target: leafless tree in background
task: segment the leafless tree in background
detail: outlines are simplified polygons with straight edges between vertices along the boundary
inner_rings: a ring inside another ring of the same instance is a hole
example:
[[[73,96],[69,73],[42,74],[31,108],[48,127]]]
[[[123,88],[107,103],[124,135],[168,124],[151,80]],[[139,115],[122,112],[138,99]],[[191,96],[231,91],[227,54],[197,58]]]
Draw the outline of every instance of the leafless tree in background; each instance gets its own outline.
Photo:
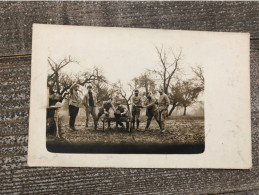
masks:
[[[175,84],[171,85],[171,91],[168,96],[170,101],[170,103],[172,106],[169,111],[168,116],[171,116],[172,113],[176,107],[181,106],[182,98],[182,84],[180,80],[178,80]]]
[[[92,75],[95,75],[96,78],[90,82],[93,86],[94,91],[96,92],[97,98],[97,104],[99,104],[104,101],[105,101],[109,98],[110,94],[109,93],[108,82],[105,76],[103,76],[103,72],[101,68],[95,67],[94,68],[94,72],[96,72]]]
[[[48,62],[51,69],[51,73],[48,76],[48,86],[51,94],[55,92],[61,96],[63,96],[70,88],[75,81],[77,81],[77,84],[83,86],[87,84],[93,83],[94,81],[98,81],[101,83],[106,83],[107,81],[102,72],[100,69],[95,67],[91,72],[86,71],[75,75],[64,73],[61,71],[63,68],[71,63],[78,63],[78,62],[74,60],[69,56],[69,57],[64,59],[59,62],[55,62],[51,57],[48,57]]]
[[[144,89],[146,94],[149,92],[155,93],[157,82],[162,83],[165,93],[169,96],[171,107],[167,114],[170,116],[176,107],[180,106],[184,108],[184,115],[186,115],[187,108],[196,102],[200,93],[204,91],[204,82],[203,67],[201,66],[192,67],[192,71],[194,75],[193,79],[182,80],[179,65],[182,55],[181,51],[177,56],[172,50],[165,50],[162,45],[162,48],[155,47],[159,58],[159,65],[157,69],[147,71],[132,79],[128,84],[131,89],[131,93],[124,89],[122,82],[111,84],[104,75],[102,69],[98,67],[94,67],[91,71],[80,72],[76,74],[63,73],[62,69],[71,63],[79,63],[69,56],[58,62],[55,62],[50,56],[48,59],[50,69],[50,73],[48,75],[48,86],[51,94],[57,94],[63,97],[69,90],[73,83],[77,82],[78,85],[84,86],[88,84],[91,84],[97,94],[97,102],[100,103],[106,100],[110,97],[120,96],[120,98],[127,106],[129,110],[130,106],[130,100],[133,94],[133,90],[139,88]]]
[[[184,112],[183,115],[187,115],[186,114],[187,107],[191,106],[192,104],[196,102],[199,95],[201,91],[201,89],[200,87],[196,87],[192,80],[193,79],[189,79],[189,80],[182,81],[180,85],[181,85],[181,93],[182,95],[180,105],[184,108]]]
[[[171,50],[167,50],[163,48],[163,46],[160,47],[162,48],[155,47],[158,55],[159,61],[159,66],[157,69],[151,70],[151,71],[159,76],[162,82],[162,85],[165,93],[168,94],[169,92],[170,85],[173,77],[179,68],[179,63],[181,59],[182,53],[183,52],[179,52],[177,55]]]
[[[132,79],[132,82],[129,84],[132,89],[144,88],[145,92],[146,95],[148,93],[151,92],[154,94],[156,91],[156,84],[154,79],[153,79],[150,71],[147,71],[145,72],[139,76]]]
[[[62,95],[60,83],[60,78],[61,70],[69,64],[72,63],[78,63],[77,61],[71,58],[71,56],[67,56],[69,57],[65,57],[64,59],[57,62],[56,62],[50,57],[48,57],[48,63],[51,69],[52,73],[49,75],[48,76],[48,87],[50,88],[50,92],[53,93],[54,93],[55,90],[57,94]],[[64,76],[63,74],[62,76]]]
[[[118,95],[122,97],[124,103],[126,103],[128,111],[129,109],[130,111],[130,102],[131,98],[133,95],[133,91],[132,89],[130,94],[127,94],[126,90],[124,88],[122,83],[121,82],[120,80],[118,83],[114,84],[114,88],[115,88]]]
[[[205,82],[203,72],[203,67],[200,65],[194,68],[192,68],[192,70],[196,77],[193,81],[194,81],[195,84],[196,82],[197,87],[200,87],[202,92],[203,90],[204,92],[204,88]]]

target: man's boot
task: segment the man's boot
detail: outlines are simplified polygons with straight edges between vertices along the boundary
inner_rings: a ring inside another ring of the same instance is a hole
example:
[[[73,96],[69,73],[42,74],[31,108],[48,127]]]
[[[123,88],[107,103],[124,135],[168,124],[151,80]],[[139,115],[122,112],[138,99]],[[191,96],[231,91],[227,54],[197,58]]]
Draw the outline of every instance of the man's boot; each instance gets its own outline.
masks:
[[[158,124],[160,129],[161,129],[161,122],[158,120],[156,120]]]
[[[137,121],[137,131],[139,129],[139,125],[140,121],[138,119]]]
[[[164,121],[160,123],[161,128],[160,128],[162,131],[163,134],[165,132],[165,128],[164,130],[165,126]]]
[[[132,129],[135,129],[135,121],[133,119],[132,124]]]
[[[70,126],[71,130],[73,131],[77,131],[74,126]]]
[[[97,130],[97,124],[98,124],[96,120],[94,122],[94,129]]]
[[[149,130],[148,129],[150,125],[150,121],[147,121],[147,123],[145,129],[145,130]]]

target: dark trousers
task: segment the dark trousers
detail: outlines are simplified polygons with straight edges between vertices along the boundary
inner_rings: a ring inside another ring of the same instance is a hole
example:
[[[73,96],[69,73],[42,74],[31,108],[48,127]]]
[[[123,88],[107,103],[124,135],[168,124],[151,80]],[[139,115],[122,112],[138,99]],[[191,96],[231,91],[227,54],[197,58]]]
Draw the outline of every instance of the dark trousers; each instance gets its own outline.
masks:
[[[70,127],[74,127],[76,117],[78,113],[79,109],[80,108],[72,105],[69,105],[69,113],[70,117],[69,124]]]
[[[159,121],[158,113],[156,112],[151,111],[147,111],[146,116],[147,114],[148,119],[147,117],[147,121],[146,128],[149,128],[149,126],[153,117],[154,117],[158,124],[161,129],[160,125],[161,125]]]
[[[133,107],[132,112],[133,122],[138,121],[139,121],[140,113],[140,108]]]
[[[140,108],[133,107],[132,112],[132,120],[133,130],[135,127],[135,121],[137,124],[137,128],[139,128],[140,119],[139,121],[140,113]]]
[[[116,123],[116,127],[117,127],[119,123],[120,126],[124,126],[121,120],[121,117],[125,117],[128,115],[124,114],[126,115],[116,114],[115,112],[114,116],[115,114]]]
[[[89,119],[89,115],[91,114],[94,121],[95,127],[97,127],[97,122],[96,109],[94,108],[97,108],[93,106],[89,106],[87,107],[86,108],[86,126],[88,126]]]
[[[97,117],[97,124],[99,120],[102,115],[104,115],[104,110],[99,110]],[[104,116],[108,118],[109,117],[109,113]],[[110,123],[111,124],[109,120],[108,122],[108,127],[110,127]]]
[[[97,116],[97,123],[101,117],[104,113],[104,109],[100,109]]]

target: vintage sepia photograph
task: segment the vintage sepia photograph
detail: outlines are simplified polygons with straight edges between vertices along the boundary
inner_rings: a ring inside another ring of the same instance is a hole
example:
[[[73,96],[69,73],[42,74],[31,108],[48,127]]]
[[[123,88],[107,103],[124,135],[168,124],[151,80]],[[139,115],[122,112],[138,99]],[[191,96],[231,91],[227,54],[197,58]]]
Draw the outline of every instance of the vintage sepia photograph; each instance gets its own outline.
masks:
[[[110,34],[103,30],[92,36],[87,34],[83,37],[73,37],[69,39],[63,37],[64,47],[59,47],[58,43],[54,41],[48,48],[49,54],[47,59],[43,59],[48,67],[48,76],[46,86],[48,90],[48,99],[46,131],[47,150],[51,152],[109,153],[202,153],[205,147],[204,114],[204,86],[205,80],[203,72],[203,63],[201,54],[197,52],[197,48],[182,44],[175,38],[173,33],[166,36],[147,37],[141,32],[133,33],[118,30],[119,34]]]
[[[249,167],[251,160],[250,136],[249,83],[249,33],[225,33],[193,31],[183,31],[156,29],[78,26],[34,24],[33,29],[31,98],[30,107],[29,165],[66,166],[117,167],[198,167]]]

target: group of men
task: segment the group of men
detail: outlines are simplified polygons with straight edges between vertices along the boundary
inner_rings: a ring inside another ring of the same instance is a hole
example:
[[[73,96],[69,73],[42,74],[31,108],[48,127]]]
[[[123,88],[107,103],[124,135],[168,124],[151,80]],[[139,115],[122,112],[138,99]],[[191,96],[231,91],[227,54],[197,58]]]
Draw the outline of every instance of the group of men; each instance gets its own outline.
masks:
[[[126,106],[122,105],[121,101],[116,101],[116,108],[114,105],[113,99],[111,96],[106,102],[105,100],[96,115],[97,99],[95,94],[92,90],[92,86],[89,85],[87,88],[87,92],[84,97],[81,103],[79,95],[79,84],[75,84],[70,88],[69,103],[69,114],[70,116],[69,125],[72,130],[75,131],[75,120],[78,113],[80,104],[82,103],[86,111],[86,127],[88,127],[89,117],[91,115],[93,119],[94,123],[94,129],[97,129],[99,119],[104,115],[106,117],[110,117],[110,111],[113,110],[116,121],[116,128],[119,125],[124,128],[121,118],[129,115],[130,114]],[[154,117],[163,133],[165,130],[165,120],[169,104],[169,99],[162,89],[159,90],[160,96],[158,100],[150,93],[146,94],[145,101],[139,94],[139,90],[135,89],[133,97],[132,96],[131,101],[132,129],[139,129],[140,121],[140,112],[142,108],[146,108],[147,121],[145,129],[149,128],[152,118]],[[108,120],[108,128],[110,128],[110,123]]]

